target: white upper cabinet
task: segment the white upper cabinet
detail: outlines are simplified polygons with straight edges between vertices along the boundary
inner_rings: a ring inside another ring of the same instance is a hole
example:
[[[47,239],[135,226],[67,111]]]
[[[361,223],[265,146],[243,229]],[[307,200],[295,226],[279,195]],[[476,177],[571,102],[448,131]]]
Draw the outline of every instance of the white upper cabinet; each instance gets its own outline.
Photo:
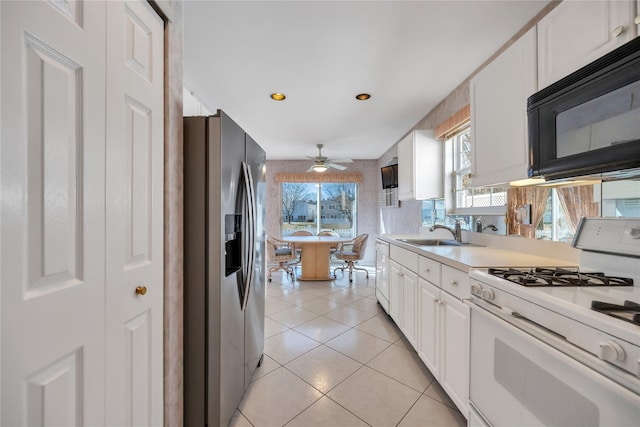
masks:
[[[527,121],[526,100],[537,90],[536,79],[536,29],[532,28],[475,76],[470,84],[472,157],[472,181],[474,186],[492,185],[527,178],[528,157],[527,152]]]
[[[625,0],[573,1],[565,0],[554,9],[538,23],[538,82],[540,90],[544,88],[637,36],[640,18],[636,20],[638,0]]]
[[[398,143],[398,178],[399,200],[420,200],[443,197],[442,142],[435,139],[432,131],[424,130],[415,130]]]

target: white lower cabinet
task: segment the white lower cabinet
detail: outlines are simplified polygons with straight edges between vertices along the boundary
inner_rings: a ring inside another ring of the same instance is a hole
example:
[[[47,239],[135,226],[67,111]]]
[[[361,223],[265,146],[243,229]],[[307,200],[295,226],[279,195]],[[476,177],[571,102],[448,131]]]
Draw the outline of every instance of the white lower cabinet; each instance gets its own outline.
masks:
[[[416,350],[419,356],[464,416],[468,418],[469,414],[468,394],[469,384],[469,307],[463,303],[461,299],[469,297],[469,282],[467,273],[450,267],[421,256],[419,260],[419,275],[416,298],[417,341]]]
[[[469,307],[456,298],[422,278],[419,278],[418,295],[418,345],[416,349],[419,356],[464,416],[468,418],[469,410],[468,404],[469,376]]]
[[[417,274],[408,269],[392,259],[390,263],[389,285],[390,289],[390,315],[410,343],[415,347],[416,343],[416,292],[418,280]]]
[[[439,348],[440,330],[440,312],[439,308],[440,298],[440,289],[423,278],[419,278],[418,297],[418,307],[419,335],[417,352],[419,356],[434,376],[435,377],[440,377],[439,356],[437,350]]]
[[[463,415],[469,419],[469,330],[470,309],[462,300],[470,297],[469,279],[467,272],[456,269],[392,244],[390,248],[389,273],[388,278],[390,315],[422,360]]]
[[[469,330],[470,308],[461,301],[445,292],[441,292],[440,301],[440,316],[441,320],[440,329],[440,341],[441,353],[440,375],[438,379],[442,387],[465,417],[468,419],[469,409]]]
[[[402,330],[406,338],[413,347],[415,348],[417,344],[417,338],[416,331],[417,327],[416,308],[416,300],[418,281],[418,275],[409,270],[403,269],[401,278],[401,282],[403,306],[402,314],[403,322],[403,326]]]
[[[390,315],[412,346],[416,347],[417,327],[417,319],[416,315],[417,305],[416,301],[418,278],[418,254],[399,247],[394,245],[390,245],[389,280]]]

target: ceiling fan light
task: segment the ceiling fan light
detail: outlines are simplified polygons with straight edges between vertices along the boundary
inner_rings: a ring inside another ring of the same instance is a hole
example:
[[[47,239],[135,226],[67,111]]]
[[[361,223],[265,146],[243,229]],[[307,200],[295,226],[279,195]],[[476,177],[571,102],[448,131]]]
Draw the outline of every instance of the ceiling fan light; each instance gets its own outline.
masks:
[[[313,170],[320,173],[324,172],[329,168],[323,164],[317,164],[313,166]]]

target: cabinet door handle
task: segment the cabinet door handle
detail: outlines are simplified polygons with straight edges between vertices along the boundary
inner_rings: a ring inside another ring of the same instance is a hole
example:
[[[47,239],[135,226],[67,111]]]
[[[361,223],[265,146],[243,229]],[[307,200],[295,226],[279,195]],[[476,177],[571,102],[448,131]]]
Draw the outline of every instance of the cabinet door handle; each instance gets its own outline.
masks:
[[[430,273],[430,268],[426,268],[423,270],[427,273]]]
[[[457,286],[458,284],[458,282],[457,281],[452,279],[450,282],[451,285],[453,286]]]
[[[146,286],[137,286],[135,290],[135,294],[138,295],[142,296],[146,294],[147,293],[147,289]]]
[[[615,28],[612,33],[614,37],[618,37],[624,33],[625,31],[625,27],[621,25]]]

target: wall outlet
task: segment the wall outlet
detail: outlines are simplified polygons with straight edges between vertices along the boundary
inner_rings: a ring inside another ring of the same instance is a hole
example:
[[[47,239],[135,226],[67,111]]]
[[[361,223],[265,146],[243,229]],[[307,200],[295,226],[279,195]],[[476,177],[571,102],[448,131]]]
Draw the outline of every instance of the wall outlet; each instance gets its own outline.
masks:
[[[531,212],[532,204],[525,204],[523,205],[518,205],[516,208],[516,221],[523,225],[531,225]]]

